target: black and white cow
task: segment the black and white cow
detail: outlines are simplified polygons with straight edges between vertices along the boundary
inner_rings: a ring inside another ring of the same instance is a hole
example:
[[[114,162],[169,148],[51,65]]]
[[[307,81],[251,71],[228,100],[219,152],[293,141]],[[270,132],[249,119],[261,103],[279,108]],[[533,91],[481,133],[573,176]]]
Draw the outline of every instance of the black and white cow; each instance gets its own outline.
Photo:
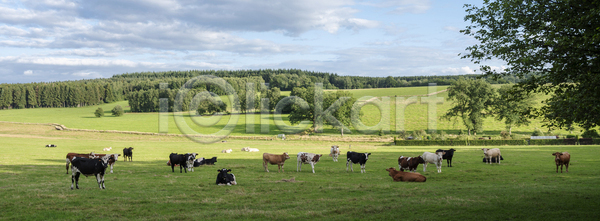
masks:
[[[226,169],[224,168],[216,171],[220,172],[219,173],[216,180],[216,184],[219,185],[236,185],[237,183],[234,174],[228,174],[228,172],[231,172],[231,169]]]
[[[452,148],[448,150],[444,150],[440,149],[436,150],[436,153],[439,152],[445,153],[442,155],[442,159],[446,159],[447,161],[448,167],[452,167],[452,162],[453,154],[456,150]]]
[[[128,147],[130,148],[124,148],[123,150],[123,154],[125,158],[125,160],[126,162],[128,158],[130,162],[131,160],[132,162],[132,151],[134,148],[132,147]]]
[[[183,170],[184,171],[187,173],[188,163],[189,161],[193,161],[193,156],[190,154],[183,154],[171,153],[169,157],[170,161],[170,164],[172,168],[172,172],[174,172],[174,168],[176,164],[180,166],[180,172],[181,174]],[[185,170],[183,169],[186,168]]]
[[[297,155],[297,172],[302,170],[301,169],[302,164],[310,164],[312,169],[312,172],[315,173],[314,169],[314,165],[318,162],[322,156],[322,154],[318,154],[302,152],[299,152]]]
[[[352,171],[353,172],[352,164],[360,164],[361,168],[361,173],[362,173],[366,172],[365,165],[365,164],[368,159],[368,156],[372,153],[359,153],[351,151],[348,151],[347,154],[347,164],[346,162],[347,168],[347,172],[349,164]],[[350,162],[352,163],[351,165]]]
[[[92,159],[80,157],[76,157],[71,161],[72,167],[72,182],[71,189],[73,189],[73,183],[75,183],[77,189],[79,189],[78,182],[81,174],[88,176],[94,175],[99,185],[99,189],[105,189],[104,178],[105,172],[108,166],[108,161],[114,155],[107,155],[103,157],[98,159]]]
[[[48,144],[44,147],[58,147],[56,145],[52,144]]]
[[[217,161],[217,157],[213,157],[209,159],[204,159],[204,165],[214,165]]]

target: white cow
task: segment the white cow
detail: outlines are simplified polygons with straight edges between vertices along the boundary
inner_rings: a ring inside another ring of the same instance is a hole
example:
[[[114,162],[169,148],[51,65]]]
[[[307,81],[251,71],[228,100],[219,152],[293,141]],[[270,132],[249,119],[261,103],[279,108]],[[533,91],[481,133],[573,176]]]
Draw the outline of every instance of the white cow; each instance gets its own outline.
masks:
[[[259,152],[259,149],[255,148],[245,147],[241,149],[241,151],[252,152]]]
[[[223,150],[220,152],[225,153],[231,153],[232,151],[232,149],[225,149],[227,150]]]
[[[496,160],[500,165],[500,161],[501,153],[499,149],[499,148],[490,149],[488,148],[482,148],[483,151],[485,156],[485,160],[486,158],[487,160],[486,164],[491,164],[491,162],[490,162],[492,157],[496,157],[497,158]]]
[[[315,173],[314,169],[314,165],[318,162],[322,156],[322,154],[318,154],[302,152],[299,152],[297,156],[297,172],[300,171],[301,171],[301,165],[304,164],[310,164],[312,168],[312,172]]]
[[[445,152],[429,153],[431,152],[424,152],[422,156],[423,160],[425,161],[423,164],[423,170],[425,173],[428,162],[429,163],[435,164],[437,168],[437,172],[440,173],[441,173],[442,162],[443,158],[442,157]]]
[[[112,147],[106,147],[108,148],[104,148],[103,151],[108,151],[112,150]]]
[[[330,151],[330,155],[328,155],[332,157],[334,162],[338,162],[338,157],[340,153],[339,147],[336,145],[332,145]]]

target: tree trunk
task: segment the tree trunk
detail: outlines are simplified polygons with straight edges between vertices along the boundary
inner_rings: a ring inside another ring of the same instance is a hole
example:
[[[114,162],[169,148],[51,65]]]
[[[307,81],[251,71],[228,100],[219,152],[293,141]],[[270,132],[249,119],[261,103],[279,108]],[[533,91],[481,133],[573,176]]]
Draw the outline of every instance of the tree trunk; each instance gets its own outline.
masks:
[[[512,127],[509,127],[509,135],[512,135],[512,131],[511,133],[512,130]]]

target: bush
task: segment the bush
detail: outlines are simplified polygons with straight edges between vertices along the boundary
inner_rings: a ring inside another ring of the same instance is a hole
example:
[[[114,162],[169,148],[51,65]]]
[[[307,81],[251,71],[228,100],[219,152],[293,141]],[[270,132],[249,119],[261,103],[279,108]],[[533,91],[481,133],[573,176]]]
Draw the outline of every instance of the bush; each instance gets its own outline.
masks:
[[[544,136],[544,133],[541,129],[537,128],[535,129],[534,130],[534,131],[531,136]]]
[[[124,114],[124,110],[123,109],[120,105],[116,105],[111,111],[113,116],[114,116],[118,117],[123,115]]]
[[[406,139],[409,135],[406,131],[402,130],[400,131],[398,131],[398,137],[402,139]]]
[[[426,130],[415,130],[412,135],[414,138],[419,140],[424,139],[422,138],[428,134],[424,131]]]
[[[504,139],[509,139],[511,138],[510,134],[506,131],[501,131],[500,136]]]
[[[381,136],[385,135],[384,131],[382,130],[384,129],[380,129],[379,132],[379,134],[377,135]]]
[[[600,136],[596,130],[594,129],[590,129],[592,130],[588,130],[581,134],[581,137],[584,138],[596,138],[600,137]]]
[[[104,116],[104,112],[102,108],[98,107],[100,108],[96,109],[95,113],[94,113],[96,117],[100,117]]]

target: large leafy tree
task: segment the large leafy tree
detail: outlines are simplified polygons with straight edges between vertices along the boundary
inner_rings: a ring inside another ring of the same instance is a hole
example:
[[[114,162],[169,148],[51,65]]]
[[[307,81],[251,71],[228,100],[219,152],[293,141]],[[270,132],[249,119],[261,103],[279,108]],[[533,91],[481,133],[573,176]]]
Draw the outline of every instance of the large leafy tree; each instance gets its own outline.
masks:
[[[530,121],[528,114],[530,110],[535,104],[535,96],[532,94],[528,94],[520,88],[512,87],[515,85],[502,85],[498,90],[497,98],[495,100],[494,98],[493,111],[496,120],[505,122],[506,128],[509,132],[510,135],[512,131],[512,127],[525,125],[529,125]]]
[[[328,123],[336,128],[341,129],[341,127],[346,127],[346,131],[351,121],[350,116],[352,105],[356,100],[350,92],[344,91],[328,92],[323,94],[323,90],[315,90],[314,86],[306,88],[302,87],[296,87],[292,89],[291,96],[295,96],[302,99],[308,103],[308,108],[303,108],[297,104],[292,104],[291,111],[289,118],[290,123],[294,124],[306,120],[312,121],[315,132],[320,132],[322,128],[318,128],[318,123],[320,120],[327,121]],[[322,113],[316,113],[315,100],[315,96],[321,96],[322,100],[321,109],[322,107]],[[329,108],[333,108],[330,114],[336,119],[330,119],[334,121],[337,120],[338,122],[333,122],[325,116],[327,111]],[[341,125],[335,125],[339,122]]]
[[[481,79],[477,80],[470,80],[460,79],[451,85],[448,91],[448,98],[453,101],[453,105],[442,118],[447,120],[456,119],[460,119],[468,131],[468,134],[471,135],[471,131],[478,132],[483,132],[483,121],[486,117],[491,115],[492,113],[490,109],[493,103],[495,93],[490,84]]]
[[[480,65],[483,72],[494,77],[515,76],[526,79],[518,85],[528,92],[553,93],[542,108],[534,113],[547,119],[549,127],[564,127],[576,123],[587,129],[600,125],[600,55],[600,1],[594,0],[485,0],[482,7],[467,5],[465,20],[473,23],[460,32],[476,39],[480,42],[467,48],[468,53],[462,56]],[[497,58],[507,63],[507,68],[502,70],[492,68],[484,62]]]

